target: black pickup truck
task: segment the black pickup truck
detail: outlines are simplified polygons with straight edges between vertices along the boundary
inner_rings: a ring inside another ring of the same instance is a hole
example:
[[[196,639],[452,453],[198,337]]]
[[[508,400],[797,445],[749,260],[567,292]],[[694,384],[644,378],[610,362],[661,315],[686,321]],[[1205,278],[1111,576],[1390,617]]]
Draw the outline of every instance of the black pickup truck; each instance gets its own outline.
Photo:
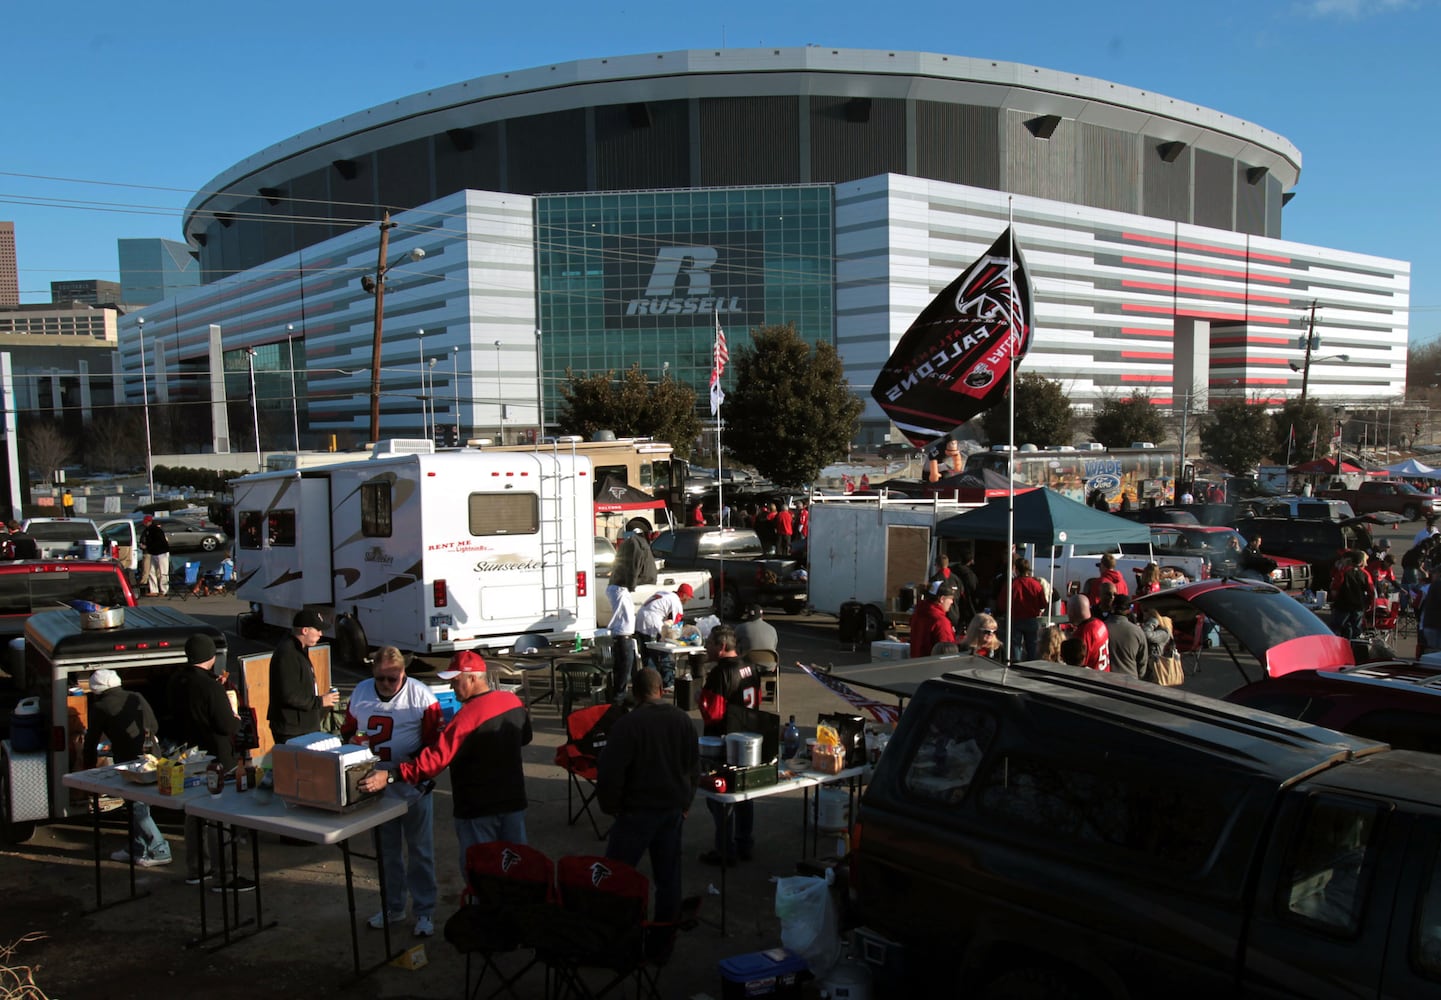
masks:
[[[667,570],[704,570],[713,574],[712,590],[718,615],[724,620],[736,620],[747,605],[755,604],[795,614],[803,611],[807,603],[807,582],[793,577],[802,563],[788,558],[768,557],[757,533],[753,530],[712,527],[689,527],[663,532],[652,542],[652,550],[659,564]]]
[[[1441,759],[1143,682],[1054,664],[1028,663],[1008,668],[966,666],[920,684],[879,761],[861,804],[851,858],[852,890],[861,921],[900,948],[907,987],[947,981],[958,995],[994,1000],[1049,998],[1382,997],[1441,996]]]

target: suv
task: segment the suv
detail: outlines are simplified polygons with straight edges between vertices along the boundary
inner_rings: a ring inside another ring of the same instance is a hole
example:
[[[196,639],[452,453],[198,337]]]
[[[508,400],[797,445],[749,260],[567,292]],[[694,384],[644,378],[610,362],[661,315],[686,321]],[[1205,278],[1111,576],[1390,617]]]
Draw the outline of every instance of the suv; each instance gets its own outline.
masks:
[[[1333,562],[1346,550],[1372,551],[1372,537],[1366,525],[1367,517],[1340,521],[1284,517],[1248,516],[1237,518],[1236,529],[1249,539],[1258,534],[1262,537],[1262,549],[1269,555],[1286,557],[1311,563],[1311,579],[1321,586],[1329,584]]]
[[[999,670],[971,665],[923,683],[908,704],[863,796],[851,858],[852,890],[860,921],[897,944],[908,988],[923,996],[944,980],[956,994],[1002,1000],[1249,996],[1326,998],[1436,995],[1441,992],[1441,758],[1402,750],[1131,678],[1033,662]]]
[[[1312,587],[1311,565],[1302,560],[1269,554],[1258,563],[1253,556],[1245,552],[1246,540],[1234,528],[1177,524],[1152,524],[1150,544],[1157,558],[1169,556],[1203,556],[1208,562],[1210,575],[1214,577],[1228,576],[1267,580],[1280,588],[1300,591]],[[1143,554],[1135,544],[1123,544],[1120,549],[1128,554]]]

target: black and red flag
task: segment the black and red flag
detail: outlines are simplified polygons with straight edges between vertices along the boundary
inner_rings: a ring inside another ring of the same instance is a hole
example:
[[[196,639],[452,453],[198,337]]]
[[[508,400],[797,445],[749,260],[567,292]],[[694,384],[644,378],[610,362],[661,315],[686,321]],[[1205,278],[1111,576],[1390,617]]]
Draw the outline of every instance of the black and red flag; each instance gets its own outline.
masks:
[[[1028,271],[1008,229],[994,244],[925,308],[908,329],[883,367],[871,393],[881,408],[914,445],[920,448],[953,431],[957,426],[1003,400],[1012,364],[1019,364],[1029,347],[1032,333],[1032,297]]]

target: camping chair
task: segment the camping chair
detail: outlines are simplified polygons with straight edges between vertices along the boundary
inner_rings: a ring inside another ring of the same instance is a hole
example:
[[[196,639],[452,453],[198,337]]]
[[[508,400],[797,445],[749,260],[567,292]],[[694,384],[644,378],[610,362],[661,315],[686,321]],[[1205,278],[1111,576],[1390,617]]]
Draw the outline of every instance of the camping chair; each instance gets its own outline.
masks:
[[[1371,607],[1364,612],[1362,629],[1368,638],[1381,641],[1389,647],[1394,647],[1398,630],[1399,616],[1399,602],[1389,598],[1379,597],[1373,600]]]
[[[1207,647],[1206,636],[1209,626],[1205,615],[1197,613],[1191,620],[1178,615],[1173,624],[1173,638],[1177,653],[1181,655],[1183,668],[1189,653],[1190,659],[1190,668],[1188,672],[1193,674],[1199,671],[1202,654]]]
[[[629,865],[600,856],[568,856],[557,863],[557,904],[552,908],[536,946],[538,955],[555,977],[557,995],[601,998],[633,979],[637,995],[659,999],[658,968],[668,959],[676,928],[675,924],[653,925],[647,921],[650,887],[648,879]],[[612,977],[598,989],[593,989],[582,973],[588,969],[605,970]]]
[[[488,663],[493,663],[499,670],[501,676],[512,681],[519,681],[521,688],[521,697],[527,707],[532,706],[531,679],[540,671],[552,671],[551,661],[544,659],[517,659],[518,655],[548,649],[549,641],[543,637],[532,635],[521,635],[515,642],[510,651],[510,656],[487,657]]]
[[[496,956],[535,946],[528,932],[535,924],[526,918],[527,911],[546,906],[554,895],[554,864],[548,856],[526,845],[500,841],[472,845],[466,852],[466,886],[462,906],[444,925],[445,939],[466,957],[464,997],[477,996],[489,970],[494,970],[501,985],[489,995],[494,998],[503,992],[517,998],[516,982],[540,961],[537,955],[510,976],[506,976],[495,962]],[[471,986],[471,958],[478,955],[482,963],[477,981]]]
[[[745,658],[760,669],[763,677],[762,700],[774,703],[776,712],[780,712],[779,701],[780,675],[778,651],[752,648],[746,652]]]
[[[200,596],[208,596],[214,594],[225,594],[234,578],[234,568],[233,563],[227,561],[222,563],[213,570],[203,574],[199,586]]]
[[[606,703],[580,709],[566,715],[565,722],[568,741],[556,749],[554,763],[567,772],[567,799],[568,825],[575,825],[583,814],[588,818],[598,839],[605,839],[607,832],[603,832],[595,814],[599,807],[595,803],[598,757],[605,744],[609,728],[623,713],[622,707]]]
[[[196,561],[188,561],[183,564],[178,588],[182,600],[187,600],[197,588],[200,580],[200,563]],[[172,580],[171,594],[174,594],[177,589]]]

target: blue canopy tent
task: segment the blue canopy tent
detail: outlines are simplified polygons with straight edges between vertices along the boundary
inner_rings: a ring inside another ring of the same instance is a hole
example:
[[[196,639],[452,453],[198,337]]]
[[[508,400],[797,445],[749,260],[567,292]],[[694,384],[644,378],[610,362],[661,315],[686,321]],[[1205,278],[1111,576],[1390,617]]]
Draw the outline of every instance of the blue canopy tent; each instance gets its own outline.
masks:
[[[1014,539],[1018,543],[1047,547],[1070,544],[1083,547],[1094,545],[1110,546],[1121,543],[1148,543],[1151,538],[1149,526],[1085,506],[1044,487],[1015,495]],[[990,499],[985,506],[944,519],[937,526],[938,536],[946,538],[999,541],[1004,543],[1008,536],[1008,497]]]

